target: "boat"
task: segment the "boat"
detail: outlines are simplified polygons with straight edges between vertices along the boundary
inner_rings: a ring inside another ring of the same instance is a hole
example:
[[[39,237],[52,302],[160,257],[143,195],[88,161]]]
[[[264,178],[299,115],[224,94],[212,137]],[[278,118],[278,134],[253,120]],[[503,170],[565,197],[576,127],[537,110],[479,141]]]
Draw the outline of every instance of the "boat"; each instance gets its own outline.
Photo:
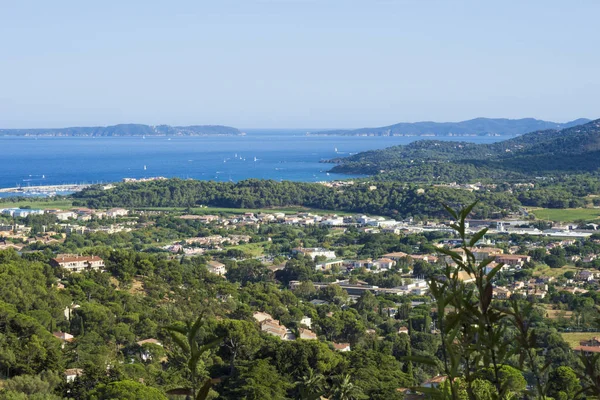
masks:
[[[145,164],[143,169],[146,170],[147,170],[147,168]]]

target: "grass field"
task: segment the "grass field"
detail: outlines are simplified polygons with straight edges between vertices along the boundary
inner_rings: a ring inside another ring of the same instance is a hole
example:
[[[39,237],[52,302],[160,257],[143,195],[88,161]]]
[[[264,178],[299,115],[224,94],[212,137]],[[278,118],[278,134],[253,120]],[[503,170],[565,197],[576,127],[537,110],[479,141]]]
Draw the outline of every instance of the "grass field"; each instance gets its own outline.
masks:
[[[572,311],[562,310],[556,310],[552,309],[552,305],[548,304],[544,305],[546,309],[547,314],[547,318],[551,319],[556,320],[561,318],[569,320],[573,316],[573,312]]]
[[[566,342],[573,348],[579,346],[581,341],[589,340],[595,337],[600,337],[600,332],[568,332],[566,333],[561,333],[561,335]]]
[[[264,242],[254,243],[249,243],[241,245],[228,247],[227,246],[226,250],[233,249],[240,250],[244,252],[249,257],[257,257],[263,255],[264,251],[264,245],[268,244],[268,242]]]
[[[68,200],[56,200],[44,201],[28,200],[16,202],[9,202],[0,200],[0,208],[11,208],[26,207],[30,207],[34,209],[68,209],[72,207],[72,201]]]
[[[579,269],[572,265],[566,265],[560,268],[551,268],[545,265],[536,267],[534,272],[534,276],[545,276],[558,277],[564,275],[565,272],[570,271],[575,272]]]
[[[536,209],[531,209],[530,212],[534,214],[538,219],[559,222],[570,222],[578,220],[594,220],[600,218],[600,208],[585,208],[563,209],[557,209],[540,208]]]

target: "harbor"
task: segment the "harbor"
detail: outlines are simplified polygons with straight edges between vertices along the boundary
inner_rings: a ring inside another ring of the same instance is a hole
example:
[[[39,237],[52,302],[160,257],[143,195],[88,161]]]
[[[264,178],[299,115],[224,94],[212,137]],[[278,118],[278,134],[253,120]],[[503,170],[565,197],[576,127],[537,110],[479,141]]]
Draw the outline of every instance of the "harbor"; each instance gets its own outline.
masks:
[[[25,196],[42,196],[44,197],[53,196],[57,194],[68,194],[80,191],[90,186],[90,184],[62,184],[58,185],[51,185],[29,186],[25,186],[5,188],[0,188],[0,194],[18,195],[21,194]]]

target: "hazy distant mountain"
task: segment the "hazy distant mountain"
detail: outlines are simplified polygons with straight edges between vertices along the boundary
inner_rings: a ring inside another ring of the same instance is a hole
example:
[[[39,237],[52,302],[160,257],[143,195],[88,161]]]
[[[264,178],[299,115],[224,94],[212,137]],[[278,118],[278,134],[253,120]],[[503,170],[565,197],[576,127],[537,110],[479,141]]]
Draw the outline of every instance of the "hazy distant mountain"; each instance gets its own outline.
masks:
[[[103,127],[78,127],[39,129],[0,129],[0,136],[83,136],[100,137],[123,136],[185,136],[242,135],[244,134],[236,128],[226,126],[212,125],[177,126],[161,125],[154,126],[139,124],[120,124],[116,125]]]
[[[391,178],[406,180],[440,179],[444,177],[450,180],[493,178],[505,179],[510,174],[522,176],[545,176],[552,173],[593,172],[600,172],[600,119],[585,124],[559,130],[543,130],[524,134],[514,138],[490,144],[434,140],[423,140],[404,145],[390,147],[385,149],[363,152],[344,158],[329,160],[337,164],[331,172],[375,175],[385,172]]]
[[[520,135],[528,132],[552,129],[559,130],[586,123],[591,121],[583,118],[565,123],[560,123],[538,120],[533,118],[515,119],[503,119],[477,118],[471,120],[459,122],[430,122],[400,123],[384,127],[364,128],[353,130],[335,130],[315,132],[309,135],[332,135],[355,136],[433,136],[496,135]]]

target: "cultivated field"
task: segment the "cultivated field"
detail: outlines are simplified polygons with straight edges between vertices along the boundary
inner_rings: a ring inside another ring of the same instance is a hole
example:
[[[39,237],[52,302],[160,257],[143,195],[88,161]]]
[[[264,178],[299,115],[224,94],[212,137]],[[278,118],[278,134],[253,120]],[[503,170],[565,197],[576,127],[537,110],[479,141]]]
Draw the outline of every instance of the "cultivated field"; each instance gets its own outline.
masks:
[[[600,219],[600,208],[585,208],[563,209],[559,209],[540,208],[536,209],[531,209],[530,212],[534,214],[539,219],[560,222],[570,222],[580,220],[591,220]]]

